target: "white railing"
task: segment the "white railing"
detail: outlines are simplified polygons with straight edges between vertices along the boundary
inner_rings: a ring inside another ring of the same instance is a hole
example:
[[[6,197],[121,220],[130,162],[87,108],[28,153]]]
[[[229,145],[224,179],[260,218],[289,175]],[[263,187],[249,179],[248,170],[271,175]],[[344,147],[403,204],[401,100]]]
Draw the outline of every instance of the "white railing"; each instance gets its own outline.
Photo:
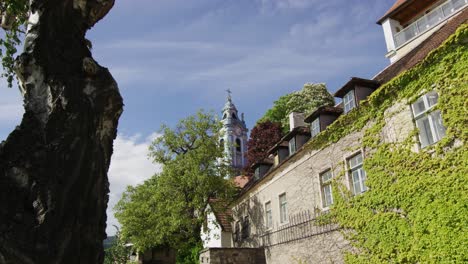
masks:
[[[394,36],[396,47],[400,47],[401,46],[410,40],[429,30],[444,21],[455,13],[463,8],[468,5],[468,0],[448,0],[435,9],[429,13],[420,18],[411,24],[400,32],[396,33]]]

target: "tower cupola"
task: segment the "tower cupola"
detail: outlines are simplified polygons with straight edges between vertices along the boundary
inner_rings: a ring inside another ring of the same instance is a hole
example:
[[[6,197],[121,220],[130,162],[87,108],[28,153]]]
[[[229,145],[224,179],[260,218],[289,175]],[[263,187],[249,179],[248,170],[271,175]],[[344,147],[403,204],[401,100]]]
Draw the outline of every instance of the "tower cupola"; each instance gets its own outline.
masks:
[[[232,100],[230,89],[227,90],[228,94],[227,99],[222,111],[222,119],[221,121],[223,125],[222,130],[224,135],[222,141],[224,143],[226,159],[230,160],[232,167],[239,170],[243,168],[246,164],[247,138],[248,130],[246,126],[244,118],[244,113],[239,117],[238,111]]]

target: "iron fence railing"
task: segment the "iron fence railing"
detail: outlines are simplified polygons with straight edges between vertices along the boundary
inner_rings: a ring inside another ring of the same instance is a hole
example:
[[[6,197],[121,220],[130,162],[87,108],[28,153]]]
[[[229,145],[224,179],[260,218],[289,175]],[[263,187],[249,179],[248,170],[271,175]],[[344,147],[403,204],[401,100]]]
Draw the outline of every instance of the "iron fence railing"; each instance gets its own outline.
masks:
[[[327,213],[311,214],[308,210],[300,213],[290,216],[287,224],[281,226],[275,230],[268,231],[260,235],[263,246],[266,247],[282,244],[326,233],[339,229],[338,225],[324,219]]]

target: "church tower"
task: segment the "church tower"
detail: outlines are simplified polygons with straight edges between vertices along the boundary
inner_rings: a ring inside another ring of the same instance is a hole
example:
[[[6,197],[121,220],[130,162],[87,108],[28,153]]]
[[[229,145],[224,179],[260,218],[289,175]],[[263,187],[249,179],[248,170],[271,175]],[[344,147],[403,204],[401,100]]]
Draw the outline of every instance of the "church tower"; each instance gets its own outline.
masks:
[[[224,135],[222,141],[224,144],[226,158],[230,159],[232,167],[239,170],[243,168],[246,164],[247,138],[248,128],[247,130],[246,125],[244,119],[244,115],[242,114],[240,120],[239,118],[238,111],[232,101],[231,95],[231,91],[227,90],[228,94],[227,101],[222,111],[222,121],[221,119],[223,125],[222,130]]]

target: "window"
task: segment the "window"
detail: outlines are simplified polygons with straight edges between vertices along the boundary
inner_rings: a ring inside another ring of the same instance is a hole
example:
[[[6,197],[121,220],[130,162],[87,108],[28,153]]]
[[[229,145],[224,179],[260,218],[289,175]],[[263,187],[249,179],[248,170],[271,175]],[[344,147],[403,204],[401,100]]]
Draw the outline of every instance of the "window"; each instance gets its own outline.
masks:
[[[265,204],[265,225],[267,229],[271,229],[272,227],[273,222],[272,221],[272,216],[271,203],[270,201],[266,203]]]
[[[260,177],[260,166],[256,168],[254,172],[254,179],[259,179]]]
[[[237,117],[235,113],[233,113],[232,116],[233,119],[237,119]]]
[[[353,193],[356,195],[364,192],[368,189],[367,188],[366,184],[365,186],[366,174],[362,167],[363,159],[361,152],[353,157],[348,160],[349,169],[350,169],[351,182],[353,190]]]
[[[345,95],[343,99],[344,111],[346,113],[350,111],[352,109],[356,107],[355,99],[354,94],[354,90],[351,90]]]
[[[236,142],[236,146],[234,147],[236,147],[236,151],[239,152],[241,152],[241,141],[238,137],[235,142]]]
[[[290,155],[294,154],[296,151],[296,141],[294,136],[289,142],[289,151]]]
[[[446,130],[442,123],[441,113],[440,110],[432,111],[432,110],[438,101],[438,96],[437,92],[433,91],[422,96],[414,103],[412,105],[413,114],[415,119],[416,125],[419,131],[419,139],[422,148],[433,144],[437,142],[445,136]]]
[[[242,227],[242,239],[248,238],[250,234],[250,223],[249,216],[245,216],[243,220]]]
[[[315,119],[311,124],[311,136],[313,137],[317,135],[320,131],[320,121],[319,117]]]
[[[333,175],[331,170],[328,170],[320,174],[320,179],[322,195],[322,200],[323,206],[324,208],[328,207],[333,203],[332,188],[331,183]]]
[[[240,241],[241,235],[240,237],[241,228],[240,221],[236,221],[235,226],[234,237],[234,241],[236,242]]]
[[[284,193],[279,196],[280,221],[280,223],[286,223],[287,221],[287,214],[288,214],[287,210],[287,206],[286,193]]]

